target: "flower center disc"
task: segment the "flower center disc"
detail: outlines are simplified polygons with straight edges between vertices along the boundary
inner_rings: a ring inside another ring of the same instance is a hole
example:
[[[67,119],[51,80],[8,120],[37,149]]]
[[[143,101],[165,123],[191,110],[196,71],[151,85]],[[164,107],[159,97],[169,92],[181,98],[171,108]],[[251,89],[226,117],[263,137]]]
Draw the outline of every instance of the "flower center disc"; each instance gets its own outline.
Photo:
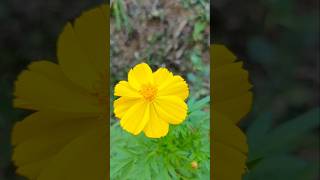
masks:
[[[150,85],[149,85],[142,87],[142,89],[140,91],[141,95],[147,100],[150,101],[154,100],[154,97],[155,99],[157,93],[157,89],[154,87]]]

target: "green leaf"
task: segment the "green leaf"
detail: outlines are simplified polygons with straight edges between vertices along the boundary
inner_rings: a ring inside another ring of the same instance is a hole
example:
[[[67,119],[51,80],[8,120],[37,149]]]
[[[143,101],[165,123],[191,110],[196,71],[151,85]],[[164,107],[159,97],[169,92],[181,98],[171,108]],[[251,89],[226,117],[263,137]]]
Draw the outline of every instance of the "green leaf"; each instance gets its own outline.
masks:
[[[189,108],[189,112],[192,113],[193,111],[200,110],[207,106],[210,101],[210,96],[207,96],[201,99],[202,100],[197,101],[190,106]]]
[[[171,178],[174,180],[178,179],[177,175],[174,168],[169,164],[167,165],[168,171],[169,173]]]
[[[196,111],[192,111],[195,122],[191,122],[189,118],[182,124],[178,126],[172,126],[167,136],[159,139],[152,139],[146,138],[143,134],[135,136],[125,132],[115,123],[111,128],[111,142],[113,142],[113,146],[111,152],[111,168],[115,168],[112,173],[112,179],[137,179],[141,180],[146,179],[157,179],[161,180],[172,179],[193,179],[199,177],[201,172],[192,170],[190,166],[190,163],[193,159],[190,159],[190,155],[194,155],[194,159],[203,160],[204,163],[209,163],[209,146],[208,129],[196,127],[196,123],[209,125],[209,112],[201,110],[208,105],[209,98],[206,97],[198,101],[192,98],[188,101],[189,105],[194,106]],[[129,159],[133,159],[132,162],[126,163]]]
[[[319,178],[319,161],[315,161],[314,163],[310,163],[300,174],[297,178],[297,179],[312,180]]]
[[[122,22],[120,12],[118,5],[118,1],[115,1],[115,3],[113,3],[113,7],[112,10],[113,8],[113,13],[115,17],[116,26],[115,26],[118,31],[119,29],[120,31]]]
[[[254,143],[258,141],[264,136],[265,136],[268,131],[270,130],[273,120],[272,114],[269,112],[265,112],[267,113],[263,113],[255,120],[253,122],[248,128],[246,133],[248,138],[251,141],[248,143]]]
[[[150,167],[152,171],[153,171],[155,175],[159,174],[160,171],[159,170],[158,165],[159,167],[157,159],[155,158],[151,160],[150,163]]]
[[[254,141],[252,144],[248,144],[251,146],[250,151],[252,152],[250,155],[250,160],[261,157],[263,157],[269,154],[277,154],[287,152],[291,150],[297,146],[300,139],[308,132],[315,128],[319,127],[319,108],[315,108],[304,114],[292,120],[286,122],[282,124],[277,127],[271,132],[267,133],[264,137],[260,138],[259,142]],[[253,134],[250,137],[252,138]]]
[[[115,178],[119,174],[121,174],[121,172],[125,171],[125,167],[134,161],[130,158],[126,158],[128,159],[118,159],[118,161],[114,162],[116,161],[111,161],[110,168],[110,175],[111,179]]]
[[[151,179],[151,169],[149,165],[149,164],[146,163],[144,167],[145,167],[144,170],[144,174],[143,172],[144,176],[144,179],[149,180]]]
[[[291,156],[279,155],[281,156],[276,156],[263,159],[262,161],[255,166],[253,170],[249,171],[249,173],[245,176],[244,180],[257,180],[255,179],[264,180],[281,180],[285,179],[296,180],[300,180],[299,175],[305,172],[305,168],[307,168],[307,163],[304,161],[298,158]]]
[[[267,134],[270,129],[273,122],[272,116],[271,113],[267,112],[265,113],[263,113],[255,120],[253,122],[248,128],[246,133],[247,135],[249,147],[249,152],[254,152],[258,145],[259,147],[260,145],[268,135]],[[253,161],[255,159],[250,159],[250,161]]]
[[[319,108],[314,108],[316,109],[311,110],[303,115],[293,120],[287,122],[277,127],[269,137],[270,144],[268,145],[271,147],[276,148],[280,150],[288,146],[288,144],[295,140],[299,140],[305,133],[319,126],[320,121],[319,120]]]
[[[193,120],[194,119],[201,119],[208,118],[205,116],[209,114],[208,113],[203,111],[201,111],[197,110],[199,111],[194,111],[190,113],[189,118],[189,119]]]
[[[116,179],[118,180],[119,179],[123,180],[121,179],[130,179],[128,178],[133,176],[131,175],[136,171],[132,171],[134,170],[135,163],[133,162],[128,164],[127,164],[118,175],[117,177],[120,177]]]
[[[247,167],[249,170],[252,169],[264,159],[262,158],[259,158],[252,160],[246,163]]]
[[[193,105],[196,101],[196,98],[192,97],[190,97],[187,103],[188,105],[188,107],[193,106]]]
[[[159,176],[158,175],[157,179],[162,180],[171,180],[170,176],[169,176],[167,167],[164,165],[164,162],[162,158],[162,161],[159,161],[159,171],[160,169]]]

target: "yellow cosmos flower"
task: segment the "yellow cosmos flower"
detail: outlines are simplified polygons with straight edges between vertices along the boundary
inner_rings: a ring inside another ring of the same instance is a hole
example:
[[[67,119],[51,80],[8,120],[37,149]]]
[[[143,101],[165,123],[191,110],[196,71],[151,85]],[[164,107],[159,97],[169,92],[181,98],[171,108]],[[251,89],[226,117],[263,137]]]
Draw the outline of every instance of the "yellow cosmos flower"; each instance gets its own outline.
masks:
[[[189,94],[188,86],[184,79],[180,76],[174,75],[165,68],[160,68],[153,73],[148,64],[143,63],[137,65],[128,72],[128,81],[121,81],[115,86],[114,95],[121,97],[114,101],[114,112],[116,117],[120,119],[120,124],[123,129],[137,136],[142,130],[148,138],[159,138],[165,136],[168,132],[169,128],[169,124],[180,124],[185,120],[187,113],[187,105],[185,101]]]
[[[245,164],[247,158],[248,146],[246,142],[246,135],[235,125],[250,111],[252,100],[252,92],[249,91],[252,86],[248,80],[248,72],[242,68],[242,62],[236,61],[237,59],[227,48],[221,45],[212,45],[210,48],[211,53],[212,71],[213,92],[212,92],[213,124],[213,175],[214,175],[213,179],[226,180],[241,180],[246,168]]]
[[[109,116],[107,112],[107,75],[108,41],[107,37],[109,30],[108,25],[109,7],[101,6],[85,13],[72,24],[68,22],[59,38],[57,48],[58,64],[47,61],[40,61],[32,63],[27,69],[21,73],[15,85],[15,94],[14,107],[32,110],[35,112],[14,126],[12,137],[12,142],[14,147],[13,160],[17,168],[17,173],[33,180],[86,180],[90,179],[95,180],[107,179],[107,129]]]

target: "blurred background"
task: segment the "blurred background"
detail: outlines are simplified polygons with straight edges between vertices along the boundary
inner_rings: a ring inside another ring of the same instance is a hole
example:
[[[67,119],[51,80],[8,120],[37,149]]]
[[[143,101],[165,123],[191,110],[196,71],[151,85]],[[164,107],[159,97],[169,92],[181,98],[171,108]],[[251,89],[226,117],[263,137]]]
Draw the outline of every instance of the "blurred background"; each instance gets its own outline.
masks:
[[[114,85],[121,80],[127,79],[127,74],[130,68],[141,62],[146,62],[151,66],[154,71],[160,67],[166,67],[175,74],[179,74],[190,83],[191,94],[196,98],[209,95],[209,75],[210,71],[209,62],[209,35],[210,31],[209,22],[209,0],[196,1],[188,0],[183,1],[179,0],[158,0],[154,1],[144,0],[114,0],[111,8],[112,12],[110,27],[110,35],[111,78],[111,88],[113,89]]]
[[[212,0],[211,5],[212,29],[211,42],[224,44],[235,53],[238,58],[243,61],[250,74],[250,79],[254,86],[254,101],[253,110],[241,124],[248,136],[249,146],[249,167],[252,166],[246,179],[319,179],[319,123],[320,119],[319,110],[314,108],[319,107],[319,74],[319,0],[241,0],[237,1],[227,0]]]
[[[33,61],[42,60],[49,60],[56,61],[56,43],[58,36],[66,22],[79,16],[82,12],[105,2],[104,0],[72,0],[68,1],[58,0],[51,0],[47,1],[37,0],[24,1],[20,0],[1,0],[0,3],[0,180],[19,180],[24,178],[19,177],[14,174],[14,167],[11,161],[11,156],[10,133],[14,123],[23,119],[28,112],[12,108],[12,98],[13,86],[18,74],[24,69]]]
[[[319,110],[314,108],[319,107],[319,2],[315,0],[241,0],[237,1],[225,0],[215,0],[210,3],[211,14],[211,42],[222,43],[232,50],[245,64],[250,73],[251,81],[254,85],[254,103],[253,110],[240,125],[247,132],[250,150],[248,166],[250,171],[245,179],[319,179]],[[129,68],[143,59],[148,60],[152,67],[166,66],[176,73],[182,74],[191,84],[192,92],[195,96],[200,97],[208,93],[208,81],[206,77],[209,72],[208,64],[209,56],[207,46],[209,42],[209,24],[208,4],[207,0],[167,0],[159,1],[133,0],[119,1],[112,2],[117,5],[112,9],[111,44],[111,84],[124,79]],[[10,130],[15,122],[21,119],[28,113],[20,110],[13,109],[11,104],[12,98],[13,84],[19,73],[32,61],[44,59],[56,60],[56,40],[64,25],[67,21],[79,16],[81,12],[102,3],[103,0],[42,1],[38,0],[21,1],[17,0],[1,0],[0,5],[0,143],[0,180],[23,179],[14,175],[14,167],[11,162]],[[132,17],[139,17],[132,21]]]

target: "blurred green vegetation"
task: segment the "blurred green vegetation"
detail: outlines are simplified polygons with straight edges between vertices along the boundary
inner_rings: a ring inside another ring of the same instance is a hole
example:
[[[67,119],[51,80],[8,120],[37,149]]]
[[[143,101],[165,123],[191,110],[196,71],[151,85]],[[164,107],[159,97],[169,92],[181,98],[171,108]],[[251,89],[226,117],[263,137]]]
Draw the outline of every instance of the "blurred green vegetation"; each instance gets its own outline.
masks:
[[[211,7],[213,27],[211,41],[227,45],[239,58],[245,62],[245,67],[250,71],[250,79],[254,86],[254,103],[252,111],[241,125],[247,131],[249,146],[249,172],[245,178],[250,179],[319,179],[319,108],[319,94],[320,90],[319,71],[319,0],[289,0],[277,1],[273,0],[245,1],[236,1],[226,0],[224,1],[212,1]]]
[[[12,148],[10,143],[11,131],[14,123],[23,119],[29,112],[15,109],[12,107],[13,91],[13,86],[18,74],[24,69],[33,61],[41,60],[45,59],[55,61],[56,57],[56,43],[58,36],[66,22],[75,18],[81,14],[84,10],[89,9],[105,2],[102,0],[82,1],[70,0],[71,1],[55,0],[44,1],[38,0],[23,1],[17,0],[2,0],[0,3],[0,88],[0,180],[19,180],[24,178],[18,177],[14,172],[15,168],[11,160],[11,152]]]
[[[212,28],[211,41],[225,44],[241,59],[245,61],[245,66],[249,70],[251,81],[254,85],[254,103],[253,110],[241,125],[248,135],[250,149],[248,165],[250,169],[247,179],[284,179],[319,179],[318,173],[319,159],[319,111],[314,109],[319,106],[319,2],[315,0],[285,0],[279,1],[271,0],[245,1],[217,0],[210,3]],[[115,25],[111,31],[111,79],[113,84],[120,80],[125,79],[128,69],[143,59],[147,60],[154,68],[165,65],[176,73],[182,74],[191,85],[191,92],[196,97],[208,95],[209,85],[208,75],[210,71],[208,49],[209,28],[208,1],[203,0],[159,1],[142,1],[138,4],[133,1],[125,1],[115,0],[116,7],[112,9],[112,23]],[[10,132],[13,124],[25,116],[26,112],[14,109],[11,104],[13,88],[13,83],[17,76],[31,61],[43,59],[55,60],[55,49],[57,37],[65,23],[77,16],[84,10],[101,3],[101,0],[89,1],[45,1],[35,0],[27,1],[9,0],[0,2],[0,20],[1,24],[0,45],[0,179],[8,180],[15,179],[22,179],[14,175],[14,167],[10,160],[11,153]],[[137,21],[131,17],[139,17]],[[267,159],[261,155],[268,155]],[[260,147],[269,147],[265,149]]]
[[[210,179],[210,146],[209,133],[210,125],[209,121],[210,117],[210,113],[208,109],[210,98],[211,97],[207,96],[197,101],[195,98],[190,98],[188,102],[188,118],[181,125],[175,126],[170,126],[169,132],[165,137],[158,139],[147,138],[142,134],[135,136],[126,132],[116,123],[111,126],[110,141],[112,145],[110,152],[110,179],[123,180],[121,179],[142,180],[158,180],[181,179],[195,180],[199,179],[203,180]],[[197,167],[192,167],[192,162],[197,162]]]

